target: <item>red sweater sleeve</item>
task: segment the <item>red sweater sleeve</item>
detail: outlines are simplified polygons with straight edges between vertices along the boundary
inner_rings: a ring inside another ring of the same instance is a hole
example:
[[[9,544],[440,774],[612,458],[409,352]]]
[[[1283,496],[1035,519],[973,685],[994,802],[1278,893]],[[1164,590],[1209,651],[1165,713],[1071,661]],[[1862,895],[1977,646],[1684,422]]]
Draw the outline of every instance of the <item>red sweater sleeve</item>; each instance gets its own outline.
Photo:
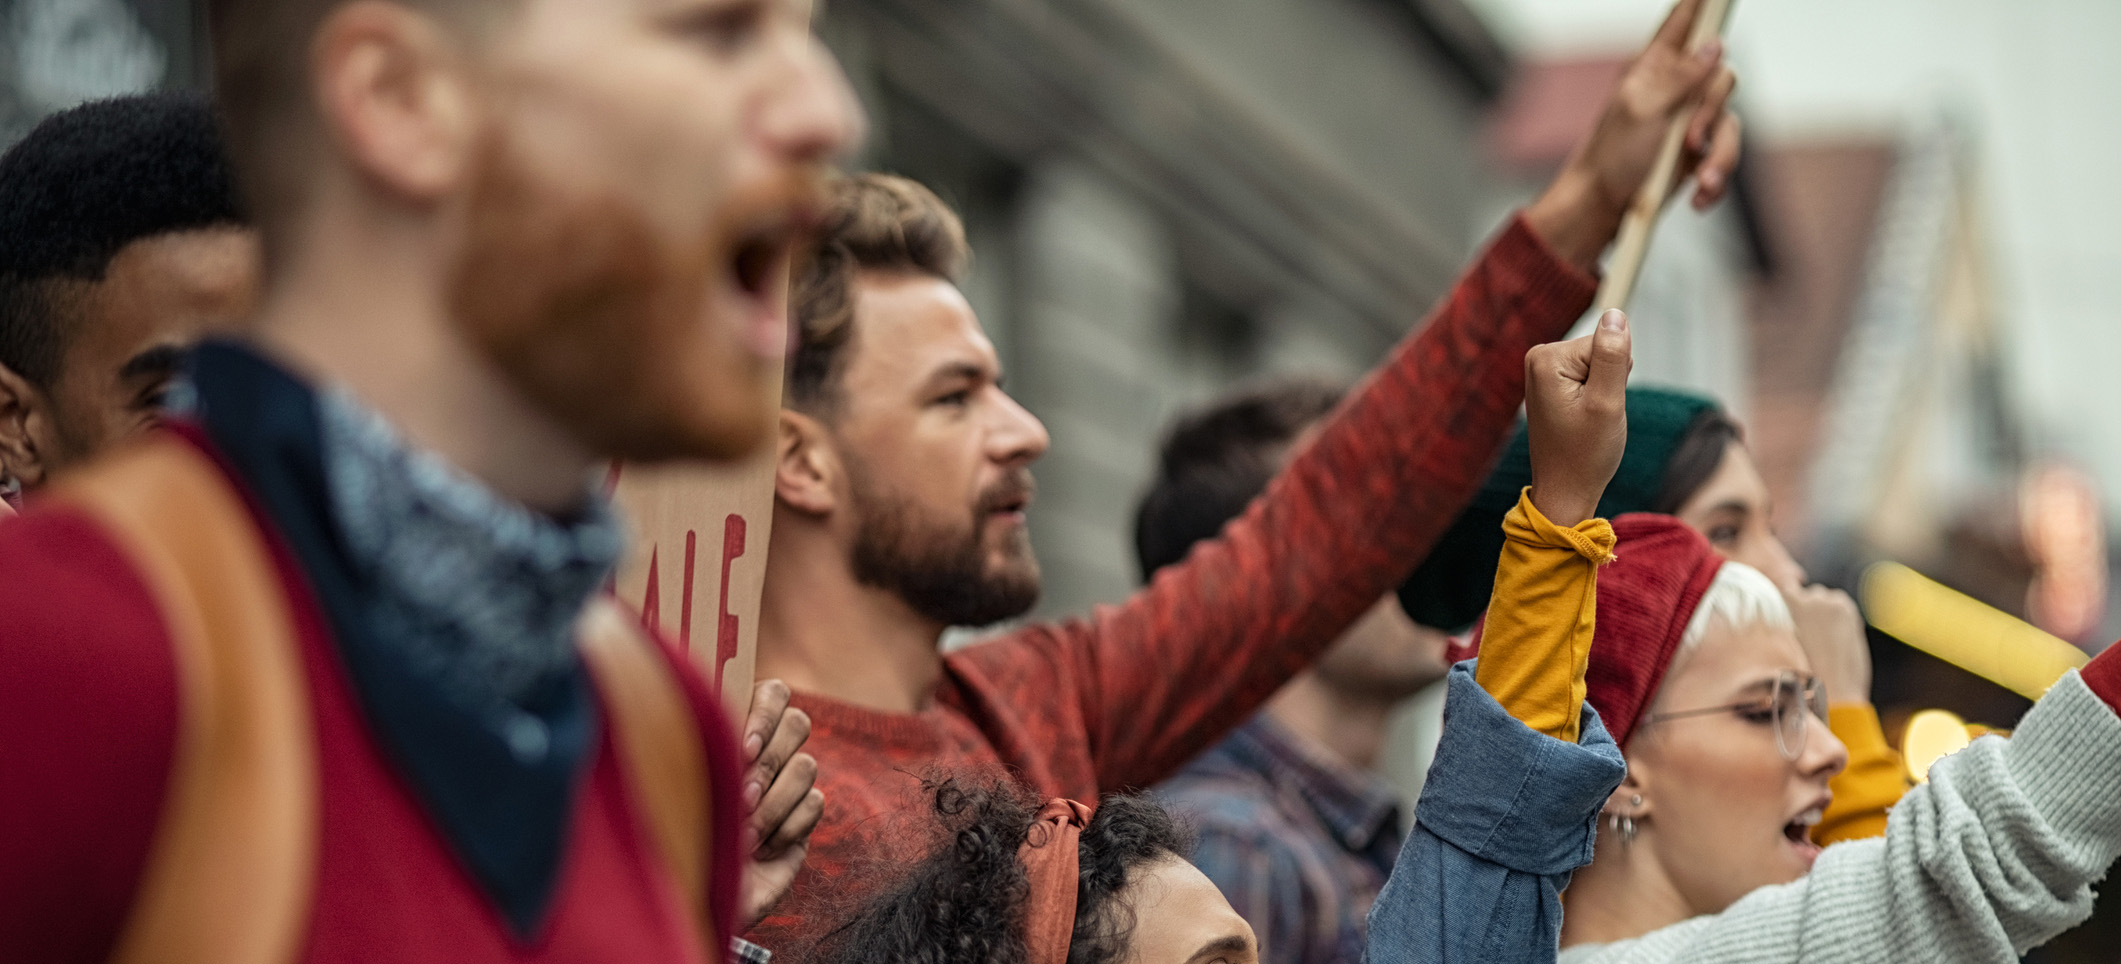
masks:
[[[1038,626],[962,654],[992,681],[1035,689],[1049,702],[1056,686],[1072,685],[1102,790],[1146,786],[1166,776],[1241,721],[1412,570],[1478,489],[1513,425],[1523,394],[1524,355],[1532,346],[1559,338],[1588,307],[1596,284],[1549,249],[1517,218],[1462,277],[1425,325],[1360,386],[1317,438],[1219,539],[1206,542],[1127,601],[1059,626]]]
[[[132,901],[163,803],[179,715],[175,661],[159,612],[144,584],[102,532],[86,518],[66,512],[34,511],[0,524],[0,787],[0,947],[8,959],[87,963],[107,959]]]
[[[2121,714],[2121,642],[2109,647],[2096,657],[2080,671],[2081,677],[2091,690],[2117,712]]]

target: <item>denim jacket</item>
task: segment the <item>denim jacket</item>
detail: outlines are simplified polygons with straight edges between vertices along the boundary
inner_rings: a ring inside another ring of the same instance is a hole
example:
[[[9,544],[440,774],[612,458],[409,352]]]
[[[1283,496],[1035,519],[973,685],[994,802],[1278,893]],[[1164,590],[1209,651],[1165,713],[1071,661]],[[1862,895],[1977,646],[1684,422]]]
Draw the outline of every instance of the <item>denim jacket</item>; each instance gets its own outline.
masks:
[[[1534,731],[1510,716],[1474,679],[1472,660],[1450,670],[1441,741],[1416,808],[1416,824],[1385,887],[1370,912],[1367,961],[1380,964],[1550,964],[1556,959],[1562,914],[1560,895],[1574,870],[1591,862],[1598,813],[1626,774],[1623,754],[1588,704],[1584,704],[1580,741],[1572,745]]]

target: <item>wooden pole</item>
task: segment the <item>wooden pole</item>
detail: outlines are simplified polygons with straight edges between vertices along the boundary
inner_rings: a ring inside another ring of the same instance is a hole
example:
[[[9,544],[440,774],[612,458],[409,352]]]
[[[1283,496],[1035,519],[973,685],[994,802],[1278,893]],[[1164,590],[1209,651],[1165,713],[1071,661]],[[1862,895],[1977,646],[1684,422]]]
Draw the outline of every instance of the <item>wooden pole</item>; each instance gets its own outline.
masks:
[[[1651,171],[1623,219],[1618,238],[1595,303],[1596,309],[1626,309],[1644,262],[1659,215],[1676,184],[1676,175],[1691,111],[1673,120]],[[1694,52],[1722,35],[1735,0],[1704,0],[1691,27],[1687,49]]]

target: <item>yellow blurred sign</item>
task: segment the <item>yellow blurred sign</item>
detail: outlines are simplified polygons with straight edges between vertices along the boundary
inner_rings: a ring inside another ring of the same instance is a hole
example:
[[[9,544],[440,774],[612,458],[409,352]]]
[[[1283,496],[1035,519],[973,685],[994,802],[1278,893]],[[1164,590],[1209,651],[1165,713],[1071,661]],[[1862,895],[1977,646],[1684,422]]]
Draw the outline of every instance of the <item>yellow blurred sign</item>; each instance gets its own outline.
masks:
[[[2084,666],[2090,658],[2075,646],[2028,623],[1935,582],[1899,563],[1881,562],[1866,570],[1861,585],[1862,604],[1871,624],[1911,646],[2034,700],[2039,698],[2070,669]]]

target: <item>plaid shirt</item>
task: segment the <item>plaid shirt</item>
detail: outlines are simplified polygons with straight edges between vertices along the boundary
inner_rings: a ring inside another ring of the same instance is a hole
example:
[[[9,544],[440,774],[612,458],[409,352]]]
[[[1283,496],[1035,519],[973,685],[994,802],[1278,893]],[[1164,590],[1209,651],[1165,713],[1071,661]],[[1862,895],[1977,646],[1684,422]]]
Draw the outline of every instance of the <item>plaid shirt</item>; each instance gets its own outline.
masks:
[[[1158,788],[1159,795],[1195,821],[1201,838],[1193,860],[1255,930],[1262,961],[1278,964],[1355,964],[1363,957],[1365,921],[1371,906],[1390,875],[1403,840],[1398,796],[1377,777],[1334,761],[1262,713]]]

